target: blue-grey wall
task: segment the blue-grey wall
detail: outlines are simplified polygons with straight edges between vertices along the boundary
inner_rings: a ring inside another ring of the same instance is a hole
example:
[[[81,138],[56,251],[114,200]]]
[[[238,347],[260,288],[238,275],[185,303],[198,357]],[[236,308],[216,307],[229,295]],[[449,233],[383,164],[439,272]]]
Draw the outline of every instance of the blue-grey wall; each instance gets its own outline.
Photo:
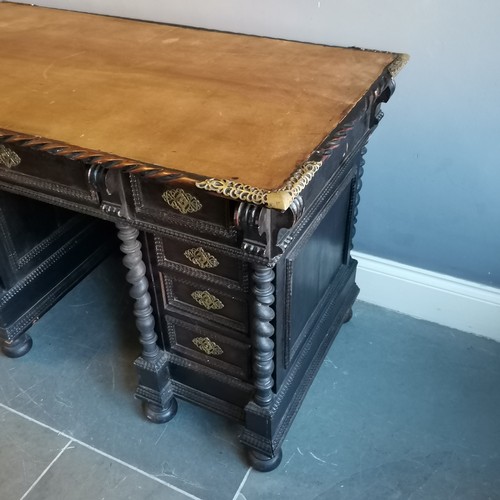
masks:
[[[500,134],[497,115],[500,110],[500,68],[498,52],[500,45],[500,2],[496,0],[353,0],[349,2],[329,0],[55,0],[41,0],[38,4],[72,9],[330,44],[406,52],[412,55],[410,63],[399,76],[396,94],[385,107],[386,116],[369,144],[357,235],[355,245],[357,250],[415,266],[500,288],[500,175],[498,146]]]
[[[496,50],[500,47],[500,30],[498,26],[500,3],[491,1],[467,2],[437,2],[419,2],[422,8],[397,20],[401,25],[396,28],[401,37],[392,44],[412,54],[411,64],[400,74],[396,94],[385,108],[386,117],[370,140],[356,245],[357,250],[420,267],[493,286],[500,287],[500,138],[500,60]]]

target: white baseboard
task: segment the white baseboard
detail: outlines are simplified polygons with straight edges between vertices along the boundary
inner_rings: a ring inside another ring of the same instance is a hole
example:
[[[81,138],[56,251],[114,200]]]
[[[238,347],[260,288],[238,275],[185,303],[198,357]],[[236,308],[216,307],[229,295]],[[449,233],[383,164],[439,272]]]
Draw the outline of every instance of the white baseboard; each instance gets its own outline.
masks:
[[[500,342],[500,289],[494,288],[417,268],[358,252],[353,252],[353,257],[358,260],[357,283],[361,291],[358,299],[418,318],[493,339]]]

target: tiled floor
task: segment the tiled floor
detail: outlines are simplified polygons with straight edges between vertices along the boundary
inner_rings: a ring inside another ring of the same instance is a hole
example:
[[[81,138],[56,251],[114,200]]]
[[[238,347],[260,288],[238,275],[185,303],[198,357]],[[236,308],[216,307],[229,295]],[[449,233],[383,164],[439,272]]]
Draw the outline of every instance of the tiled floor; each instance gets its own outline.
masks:
[[[112,258],[101,265],[32,328],[34,347],[26,357],[15,360],[0,356],[0,500],[123,500],[199,498],[205,500],[301,499],[310,500],[462,499],[467,500],[500,499],[500,344],[358,302],[352,321],[342,329],[310,390],[284,444],[284,459],[278,470],[263,475],[248,468],[237,440],[238,426],[193,405],[180,402],[177,417],[167,425],[154,425],[143,419],[139,403],[132,398],[136,378],[131,364],[139,351],[118,258]]]

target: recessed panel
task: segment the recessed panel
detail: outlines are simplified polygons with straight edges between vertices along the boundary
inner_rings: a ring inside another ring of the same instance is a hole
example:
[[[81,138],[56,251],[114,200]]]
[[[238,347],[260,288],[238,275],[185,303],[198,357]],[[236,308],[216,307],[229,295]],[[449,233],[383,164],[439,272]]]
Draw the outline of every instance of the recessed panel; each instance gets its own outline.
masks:
[[[348,187],[340,196],[308,240],[303,246],[299,246],[297,252],[292,252],[291,256],[287,263],[289,271],[289,281],[287,285],[291,290],[290,306],[287,315],[289,322],[289,340],[292,354],[297,348],[296,344],[304,339],[303,333],[307,323],[314,320],[322,298],[345,259],[346,229],[350,191]]]

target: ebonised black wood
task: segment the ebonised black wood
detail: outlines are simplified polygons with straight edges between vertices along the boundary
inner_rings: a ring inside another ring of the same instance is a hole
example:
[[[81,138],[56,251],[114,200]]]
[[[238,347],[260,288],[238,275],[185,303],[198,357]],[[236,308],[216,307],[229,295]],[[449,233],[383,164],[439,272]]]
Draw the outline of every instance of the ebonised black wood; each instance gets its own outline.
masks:
[[[115,242],[110,233],[108,224],[73,212],[4,192],[0,192],[0,336],[3,353],[10,357],[19,357],[27,353],[32,345],[32,340],[27,331],[51,306],[99,263],[115,246]]]

